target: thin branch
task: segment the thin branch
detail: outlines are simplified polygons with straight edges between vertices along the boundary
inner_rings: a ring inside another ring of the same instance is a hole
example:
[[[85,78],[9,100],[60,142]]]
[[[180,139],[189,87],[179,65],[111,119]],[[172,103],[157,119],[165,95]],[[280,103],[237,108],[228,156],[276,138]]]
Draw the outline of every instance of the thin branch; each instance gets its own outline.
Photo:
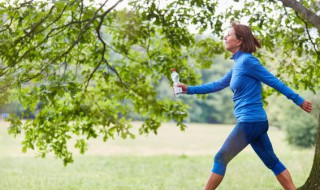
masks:
[[[57,29],[55,28],[51,30],[46,36],[38,45],[33,47],[34,48],[27,49],[29,50],[25,52],[18,60],[16,59],[15,63],[12,65],[14,65],[21,61],[27,54],[28,53],[33,50],[34,50],[40,46],[48,40],[51,33],[55,30]],[[47,29],[59,20],[60,20],[68,5],[68,3],[63,9],[56,19],[46,27],[38,32],[39,33],[40,33]],[[17,58],[20,56],[18,56],[20,52],[23,47],[22,45],[21,47],[16,54],[16,58]],[[31,37],[28,42],[27,42],[28,44],[31,40]]]
[[[118,2],[117,2],[111,7],[101,15],[99,17],[103,19],[106,15],[114,9],[117,5],[123,1],[124,0],[118,0]],[[104,3],[105,4],[108,0]]]
[[[18,4],[21,6],[15,8],[15,9],[19,9],[23,7],[25,7],[33,3],[33,0],[32,0]]]
[[[100,20],[99,24],[96,29],[97,35],[98,35],[98,39],[100,40],[103,45],[103,48],[101,52],[101,59],[97,65],[90,74],[88,78],[86,83],[85,90],[86,91],[88,86],[89,86],[90,81],[92,78],[94,74],[98,69],[104,60],[104,55],[106,51],[106,45],[101,36],[100,29],[101,29],[104,17],[103,16]]]
[[[78,34],[77,38],[69,48],[63,53],[61,55],[56,57],[52,62],[54,62],[62,57],[66,55],[78,44],[80,37],[81,36],[83,31],[97,18],[98,13],[104,6],[108,0],[104,2],[99,8],[99,9],[96,10],[93,16],[81,29]]]
[[[106,44],[103,39],[100,32],[103,22],[104,19],[107,14],[111,12],[119,3],[123,1],[124,0],[120,0],[116,3],[106,11],[100,16],[100,20],[99,24],[96,29],[96,30],[98,37],[99,41],[102,43],[103,47],[102,51],[101,52],[101,59],[97,65],[94,69],[90,74],[88,78],[86,83],[85,90],[86,90],[94,74],[98,69],[103,62],[104,62],[109,66],[107,67],[114,71],[117,75],[120,81],[123,85],[125,85],[122,81],[121,77],[120,76],[116,70],[110,66],[107,60],[106,60],[104,55],[106,51]]]
[[[117,76],[120,81],[120,82],[125,88],[129,88],[128,87],[123,81],[118,72],[115,68],[111,66],[107,60],[104,60],[110,70],[112,70]]]
[[[150,24],[150,20],[148,20],[148,24],[147,25],[149,37],[147,40],[148,40],[147,45],[147,52],[149,59],[149,63],[151,63],[151,56],[149,52],[150,48],[150,43],[151,33]],[[147,1],[148,6],[149,5],[149,1]],[[150,9],[147,10],[150,11]],[[151,66],[149,65],[148,65],[149,67]]]
[[[292,27],[293,26],[289,24],[289,26],[291,30],[291,39],[295,39],[294,38],[294,36],[293,31],[294,31]],[[288,18],[289,20],[290,18],[290,17],[285,6],[282,6],[284,10],[286,15]],[[294,41],[292,40],[291,41],[292,45],[291,46],[291,53],[292,55],[294,45]],[[280,25],[282,24],[280,23],[279,23]]]
[[[83,13],[84,9],[84,5],[82,0],[80,4],[80,9],[79,20],[81,20]],[[79,23],[79,27],[81,30],[82,25],[81,24],[83,23]]]
[[[68,68],[67,56],[66,58],[65,56],[64,67],[64,71],[62,77],[62,79],[63,77],[65,82],[65,78],[66,72]]]
[[[25,35],[21,37],[16,40],[15,41],[13,44],[13,46],[15,46],[24,39],[28,36],[33,34],[39,25],[40,25],[52,14],[53,10],[55,7],[56,6],[52,6],[48,14],[37,23],[32,27],[30,31],[25,34]]]
[[[0,34],[1,33],[9,29],[10,29],[10,27],[13,21],[13,17],[10,18],[10,23],[2,30],[0,30]],[[6,21],[4,23],[8,21],[6,19]]]
[[[143,64],[143,62],[140,62],[136,60],[135,59],[130,57],[126,55],[121,54],[122,53],[116,50],[111,46],[107,44],[106,45],[106,46],[116,53],[118,53],[122,55],[124,57],[131,61],[135,62],[136,63]]]
[[[299,16],[297,12],[295,12],[296,16],[302,21],[304,22],[306,31],[307,31],[308,38],[311,43],[313,46],[315,52],[319,55],[320,55],[320,53],[317,49],[316,45],[313,41],[308,28],[308,24],[303,18]]]
[[[104,55],[100,61],[99,61],[97,65],[90,74],[86,82],[85,90],[86,92],[88,85],[89,87],[89,84],[94,74],[98,69],[105,59],[104,60]],[[103,52],[102,50],[102,54],[105,54]]]

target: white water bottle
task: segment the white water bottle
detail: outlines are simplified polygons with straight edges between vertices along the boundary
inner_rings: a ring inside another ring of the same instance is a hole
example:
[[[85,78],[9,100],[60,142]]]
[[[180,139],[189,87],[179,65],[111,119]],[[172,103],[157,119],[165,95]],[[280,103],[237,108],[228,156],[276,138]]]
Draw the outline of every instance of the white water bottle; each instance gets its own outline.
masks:
[[[177,84],[181,83],[179,81],[179,74],[177,73],[175,68],[173,68],[172,71],[171,78],[173,82],[173,86],[174,92],[176,96],[177,97],[178,97],[183,94],[182,88],[177,86]]]

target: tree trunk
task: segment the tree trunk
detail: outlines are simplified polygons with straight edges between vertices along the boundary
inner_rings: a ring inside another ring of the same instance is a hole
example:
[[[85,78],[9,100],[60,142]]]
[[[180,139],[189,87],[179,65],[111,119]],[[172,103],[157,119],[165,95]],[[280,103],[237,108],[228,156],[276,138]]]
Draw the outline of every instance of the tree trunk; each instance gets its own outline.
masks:
[[[301,187],[297,189],[300,190],[320,190],[320,114],[319,112],[318,125],[317,139],[316,143],[314,159],[312,168],[308,178],[304,185]]]

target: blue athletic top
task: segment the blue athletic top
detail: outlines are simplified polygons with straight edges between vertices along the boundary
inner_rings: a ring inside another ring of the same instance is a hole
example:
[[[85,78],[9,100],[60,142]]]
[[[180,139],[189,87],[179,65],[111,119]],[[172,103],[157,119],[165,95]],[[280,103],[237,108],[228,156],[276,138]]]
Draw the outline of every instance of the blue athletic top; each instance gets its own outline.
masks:
[[[234,94],[233,98],[234,104],[234,114],[238,122],[248,122],[265,121],[267,120],[267,116],[263,108],[262,95],[262,82],[277,90],[295,103],[300,106],[305,101],[301,97],[263,67],[257,58],[256,58],[250,53],[239,51],[231,57],[235,62],[231,70],[222,78],[214,82],[197,86],[189,86],[188,89],[187,94],[205,94],[219,91],[229,86]]]

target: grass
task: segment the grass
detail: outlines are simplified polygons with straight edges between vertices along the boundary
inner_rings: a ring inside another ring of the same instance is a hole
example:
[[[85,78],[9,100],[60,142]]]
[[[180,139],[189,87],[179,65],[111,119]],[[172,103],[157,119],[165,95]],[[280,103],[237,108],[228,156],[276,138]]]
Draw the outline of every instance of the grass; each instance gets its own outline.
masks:
[[[211,170],[214,155],[232,129],[232,126],[226,126],[198,124],[190,124],[186,132],[181,132],[172,124],[165,124],[159,131],[158,135],[138,136],[135,140],[130,139],[124,140],[118,139],[104,143],[100,140],[90,141],[89,150],[85,155],[80,155],[75,151],[75,163],[64,167],[62,162],[50,156],[44,159],[36,158],[33,151],[22,155],[20,146],[21,136],[15,139],[7,134],[6,129],[8,124],[0,121],[0,190],[148,190],[199,190],[203,188]],[[251,149],[249,146],[229,164],[226,176],[218,190],[276,190],[281,188],[272,173],[263,164]],[[270,129],[269,134],[277,155],[288,168],[297,186],[301,186],[308,176],[312,163],[314,149],[298,149],[287,145],[282,131]]]

